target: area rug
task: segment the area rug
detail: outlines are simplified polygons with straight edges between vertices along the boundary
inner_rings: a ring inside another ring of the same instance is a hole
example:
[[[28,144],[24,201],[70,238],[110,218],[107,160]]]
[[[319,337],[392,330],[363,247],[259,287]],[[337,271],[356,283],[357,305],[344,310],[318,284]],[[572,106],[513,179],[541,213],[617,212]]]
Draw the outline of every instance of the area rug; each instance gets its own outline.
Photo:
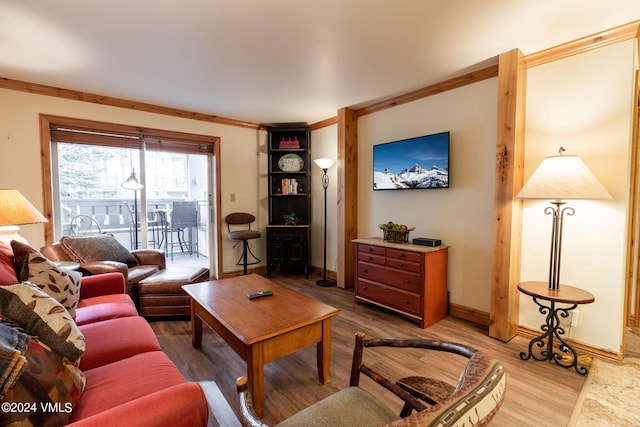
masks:
[[[599,427],[603,426],[620,427],[635,427],[640,426],[640,358],[626,357],[622,365],[608,363],[598,359],[594,359],[591,369],[575,408],[568,426],[585,427]]]

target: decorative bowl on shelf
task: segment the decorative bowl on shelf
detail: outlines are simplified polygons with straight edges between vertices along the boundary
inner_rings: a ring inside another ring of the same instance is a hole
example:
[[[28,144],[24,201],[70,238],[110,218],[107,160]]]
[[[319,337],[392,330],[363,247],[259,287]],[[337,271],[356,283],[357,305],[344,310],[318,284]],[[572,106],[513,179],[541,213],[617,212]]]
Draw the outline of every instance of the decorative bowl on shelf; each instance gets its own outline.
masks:
[[[383,230],[383,240],[395,243],[408,243],[409,239],[409,233],[416,228],[414,227],[410,228],[403,224],[397,224],[391,221],[387,222],[389,223],[379,225],[379,228]]]

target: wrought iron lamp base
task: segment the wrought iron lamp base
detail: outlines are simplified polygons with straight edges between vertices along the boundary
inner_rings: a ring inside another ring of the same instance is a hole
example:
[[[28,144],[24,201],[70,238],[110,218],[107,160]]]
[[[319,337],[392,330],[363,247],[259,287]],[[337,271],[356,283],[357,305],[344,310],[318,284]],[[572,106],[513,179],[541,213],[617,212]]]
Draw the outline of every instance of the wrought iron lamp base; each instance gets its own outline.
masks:
[[[582,375],[587,375],[589,372],[589,367],[582,363],[576,352],[566,340],[562,336],[566,333],[560,322],[560,318],[567,318],[571,310],[576,309],[577,303],[568,307],[556,308],[553,301],[549,302],[549,306],[544,305],[534,296],[533,300],[539,307],[539,312],[546,315],[545,323],[541,327],[543,334],[531,340],[529,344],[527,353],[521,352],[520,357],[523,361],[532,358],[539,361],[550,360],[565,368],[574,368],[576,372]],[[559,340],[559,352],[554,352],[554,339]],[[534,348],[538,349],[536,352]]]

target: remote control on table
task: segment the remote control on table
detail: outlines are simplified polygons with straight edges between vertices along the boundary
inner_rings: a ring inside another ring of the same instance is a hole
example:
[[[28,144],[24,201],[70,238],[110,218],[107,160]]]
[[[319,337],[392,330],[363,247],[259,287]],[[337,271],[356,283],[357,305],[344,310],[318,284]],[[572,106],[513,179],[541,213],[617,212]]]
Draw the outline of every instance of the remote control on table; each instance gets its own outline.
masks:
[[[262,290],[264,291],[260,291],[253,293],[247,295],[247,298],[250,300],[261,297],[274,295],[273,294],[273,291],[269,290]]]

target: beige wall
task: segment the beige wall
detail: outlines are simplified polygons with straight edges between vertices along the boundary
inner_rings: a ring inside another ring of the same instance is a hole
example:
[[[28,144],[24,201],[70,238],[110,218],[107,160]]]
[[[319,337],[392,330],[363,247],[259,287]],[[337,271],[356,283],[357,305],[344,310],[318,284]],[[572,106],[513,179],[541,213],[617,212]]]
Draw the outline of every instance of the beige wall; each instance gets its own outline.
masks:
[[[250,212],[258,212],[258,180],[257,132],[253,130],[118,108],[9,90],[0,89],[0,187],[18,188],[37,208],[43,208],[40,157],[39,114],[47,114],[186,132],[216,136],[221,137],[221,177],[222,199],[221,213],[223,217],[230,212],[244,210]],[[21,227],[21,233],[35,248],[44,245],[44,225],[26,225]],[[238,247],[233,253],[223,230],[223,271],[236,270],[235,262],[239,256]],[[230,193],[236,193],[236,202],[230,203]],[[262,257],[262,243],[256,254]],[[261,217],[261,228],[267,222]]]
[[[449,247],[449,289],[451,302],[483,311],[489,312],[491,283],[496,129],[497,115],[497,79],[494,78],[362,117],[358,120],[358,237],[383,236],[378,224],[393,221],[417,228],[410,233],[410,239],[417,237],[438,238]],[[444,131],[451,131],[450,189],[379,191],[372,191],[372,145]]]
[[[575,209],[575,215],[565,217],[564,224],[561,269],[561,283],[585,289],[595,295],[595,303],[579,307],[578,326],[566,327],[568,336],[578,341],[616,352],[620,351],[624,321],[624,288],[627,228],[627,217],[629,206],[630,144],[632,100],[636,41],[632,40],[530,69],[527,75],[527,119],[525,153],[525,180],[529,177],[545,156],[557,154],[559,146],[565,147],[567,154],[579,155],[612,196],[613,200],[573,201],[567,204]],[[525,201],[524,205],[522,239],[522,280],[548,280],[551,218],[543,213],[548,204],[543,201]],[[536,306],[529,297],[521,296],[520,324],[534,329],[538,329],[543,319]]]

